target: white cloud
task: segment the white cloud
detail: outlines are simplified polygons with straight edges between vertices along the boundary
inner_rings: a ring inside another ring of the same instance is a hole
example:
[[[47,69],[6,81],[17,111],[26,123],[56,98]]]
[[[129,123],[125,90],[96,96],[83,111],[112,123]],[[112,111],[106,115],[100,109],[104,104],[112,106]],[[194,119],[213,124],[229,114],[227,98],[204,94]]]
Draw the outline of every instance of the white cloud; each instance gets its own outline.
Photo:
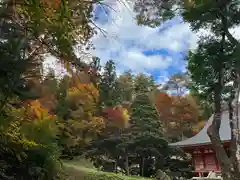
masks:
[[[92,40],[96,48],[95,50],[92,50],[93,55],[100,57],[102,64],[111,59],[114,60],[117,66],[117,73],[119,74],[125,70],[131,69],[135,73],[139,72],[146,73],[159,71],[161,75],[158,75],[156,82],[161,83],[168,80],[169,73],[167,68],[171,67],[175,67],[180,70],[184,70],[185,64],[178,59],[178,57],[168,56],[161,54],[156,54],[148,57],[143,51],[152,51],[161,49],[165,49],[177,53],[186,51],[188,49],[194,49],[197,47],[198,35],[206,35],[210,33],[210,31],[203,29],[196,34],[191,31],[189,24],[182,22],[179,17],[167,22],[158,28],[152,28],[145,26],[138,26],[135,18],[135,14],[133,11],[133,5],[125,0],[117,1],[119,0],[105,0],[105,3],[111,7],[109,14],[102,14],[101,17],[105,15],[109,21],[102,23],[98,23],[98,26],[104,30],[104,33],[99,32]],[[240,39],[240,27],[232,29],[230,32],[234,34],[234,36]]]
[[[170,26],[161,31],[161,28],[152,28],[145,26],[138,26],[135,18],[135,14],[133,11],[133,5],[129,3],[124,4],[118,1],[109,1],[114,10],[110,10],[110,13],[105,15],[111,20],[103,24],[97,24],[106,32],[104,35],[100,33],[92,39],[96,48],[93,52],[93,54],[99,56],[104,64],[108,59],[113,59],[116,63],[119,71],[130,69],[137,72],[160,70],[164,70],[170,66],[174,62],[174,63],[178,62],[178,59],[173,59],[169,56],[159,54],[159,55],[148,56],[142,53],[143,51],[165,49],[174,52],[181,52],[186,50],[186,46],[195,46],[196,42],[196,35],[190,31],[189,25],[182,22],[177,18],[162,26]],[[114,52],[118,55],[113,56]]]

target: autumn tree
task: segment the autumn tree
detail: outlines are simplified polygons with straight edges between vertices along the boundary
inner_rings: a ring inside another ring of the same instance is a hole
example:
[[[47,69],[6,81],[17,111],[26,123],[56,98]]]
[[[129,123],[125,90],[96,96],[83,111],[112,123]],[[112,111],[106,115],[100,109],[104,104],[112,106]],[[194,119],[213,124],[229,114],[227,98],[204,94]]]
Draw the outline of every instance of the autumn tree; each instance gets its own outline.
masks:
[[[73,79],[65,77],[59,85],[58,97],[57,97],[59,105],[56,108],[56,112],[60,118],[60,122],[61,133],[59,137],[59,142],[63,148],[63,156],[72,156],[81,153],[81,150],[78,148],[81,148],[97,137],[97,135],[104,127],[104,123],[103,118],[97,115],[98,107],[99,93],[95,86],[91,83],[86,84],[76,81],[76,77],[74,77],[74,82],[70,83]]]
[[[156,94],[155,95],[153,99],[153,101],[159,114],[159,117],[163,123],[163,124],[165,127],[169,127],[170,123],[169,125],[170,121],[169,120],[172,115],[171,106],[172,108],[172,98],[166,93],[162,93],[160,92]]]
[[[169,132],[171,132],[171,130],[175,137],[181,137],[182,140],[185,137],[191,137],[193,134],[193,127],[199,120],[199,116],[198,107],[196,103],[192,97],[188,96],[173,96],[172,99],[172,116],[170,116],[170,123],[171,123]],[[175,130],[175,133],[173,133],[174,132]]]
[[[192,135],[192,127],[198,122],[199,118],[199,110],[195,100],[190,96],[189,95],[183,96],[169,96],[168,94],[160,92],[154,96],[154,102],[158,111],[159,116],[164,125],[164,126],[167,130],[168,138],[176,140],[180,140],[186,136],[189,137]]]
[[[0,175],[1,179],[55,179],[59,172],[59,148],[56,141],[56,121],[55,117],[49,116],[49,109],[43,106],[51,107],[45,104],[53,96],[49,96],[44,100],[32,91],[34,84],[42,85],[43,78],[42,67],[42,61],[49,55],[57,58],[52,61],[60,61],[70,73],[73,66],[80,67],[87,66],[75,55],[75,47],[78,43],[82,48],[89,44],[89,40],[94,33],[94,27],[90,25],[93,8],[95,2],[91,1],[81,2],[83,1],[75,2],[63,0],[55,1],[32,0],[28,1],[24,1],[2,0],[0,7],[0,15],[1,19],[0,28],[0,55],[1,59],[0,80],[2,87],[0,91],[0,109],[1,113],[0,133],[1,139],[0,141],[1,167]],[[44,88],[48,84],[46,78]],[[48,92],[49,88],[43,91]],[[25,107],[26,103],[30,107]]]

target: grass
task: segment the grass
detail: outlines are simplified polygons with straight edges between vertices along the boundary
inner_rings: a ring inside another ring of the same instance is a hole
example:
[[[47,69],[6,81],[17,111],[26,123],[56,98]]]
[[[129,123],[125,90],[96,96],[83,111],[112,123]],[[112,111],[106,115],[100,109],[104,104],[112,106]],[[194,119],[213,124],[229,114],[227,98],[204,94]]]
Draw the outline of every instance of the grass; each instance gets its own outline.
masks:
[[[69,161],[64,163],[64,169],[67,175],[67,179],[70,180],[152,180],[150,179],[138,177],[130,177],[119,174],[111,173],[104,172],[96,170],[91,163],[88,162],[84,160],[75,160],[73,161]]]

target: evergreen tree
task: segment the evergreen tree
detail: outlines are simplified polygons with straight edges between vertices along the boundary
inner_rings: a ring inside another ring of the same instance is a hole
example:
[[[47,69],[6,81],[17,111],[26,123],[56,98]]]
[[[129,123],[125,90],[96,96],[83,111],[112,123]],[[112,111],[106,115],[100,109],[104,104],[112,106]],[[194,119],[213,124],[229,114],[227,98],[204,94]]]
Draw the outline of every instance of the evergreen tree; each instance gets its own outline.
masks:
[[[116,68],[114,62],[111,60],[109,60],[105,65],[103,74],[99,85],[100,95],[100,102],[102,107],[112,107],[119,103],[119,96],[116,80],[117,79],[116,72]]]
[[[134,80],[134,88],[135,94],[144,93],[150,92],[156,89],[156,85],[152,76],[148,76],[142,73],[141,73],[137,75]]]
[[[133,98],[134,90],[134,77],[131,71],[126,71],[117,78],[117,85],[120,91],[121,98],[121,102],[131,102]]]
[[[149,98],[147,94],[139,94],[135,99],[131,107],[131,122],[130,120],[131,126],[131,135],[135,138],[131,148],[134,148],[141,160],[140,165],[140,176],[146,176],[144,170],[146,170],[146,160],[148,162],[155,159],[160,162],[164,162],[164,157],[169,156],[168,147],[168,143],[163,134],[163,127],[161,121],[160,121],[156,110]],[[159,167],[152,167],[154,170]],[[150,169],[147,170],[150,171]]]

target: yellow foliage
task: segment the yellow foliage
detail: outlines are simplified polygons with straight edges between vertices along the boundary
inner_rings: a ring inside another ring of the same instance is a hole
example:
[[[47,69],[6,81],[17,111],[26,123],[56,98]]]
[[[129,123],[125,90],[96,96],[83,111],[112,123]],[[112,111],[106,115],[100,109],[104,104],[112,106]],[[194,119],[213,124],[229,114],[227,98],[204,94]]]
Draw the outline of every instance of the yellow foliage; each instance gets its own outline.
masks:
[[[101,130],[105,127],[105,123],[103,117],[99,116],[96,116],[95,114],[97,110],[99,94],[98,90],[92,83],[88,84],[76,83],[76,84],[67,90],[67,99],[70,105],[70,110],[69,108],[71,120],[67,121],[69,122],[68,126],[70,127],[71,131],[71,133],[75,139],[69,139],[68,143],[73,145],[80,142],[91,141],[91,140],[96,134],[101,132]]]
[[[35,101],[31,101],[28,105],[27,110],[27,115],[28,115],[30,119],[36,119],[40,120],[45,119],[52,118],[53,116],[49,114],[49,112],[46,108],[42,107],[41,103],[37,100],[33,100]]]
[[[110,122],[110,124],[119,128],[124,128],[128,127],[130,118],[128,111],[128,110],[120,105],[119,106],[112,108],[106,108],[105,107],[104,112],[106,115],[105,115],[108,120],[108,125]]]
[[[99,93],[98,91],[93,84],[82,84],[78,83],[73,87],[68,90],[68,99],[72,104],[77,106],[81,106],[82,107],[84,112],[91,112],[96,111],[98,101]]]
[[[123,120],[122,118],[123,122],[125,128],[126,127],[129,125],[130,116],[127,109],[122,107],[121,106],[120,110],[122,113]]]

